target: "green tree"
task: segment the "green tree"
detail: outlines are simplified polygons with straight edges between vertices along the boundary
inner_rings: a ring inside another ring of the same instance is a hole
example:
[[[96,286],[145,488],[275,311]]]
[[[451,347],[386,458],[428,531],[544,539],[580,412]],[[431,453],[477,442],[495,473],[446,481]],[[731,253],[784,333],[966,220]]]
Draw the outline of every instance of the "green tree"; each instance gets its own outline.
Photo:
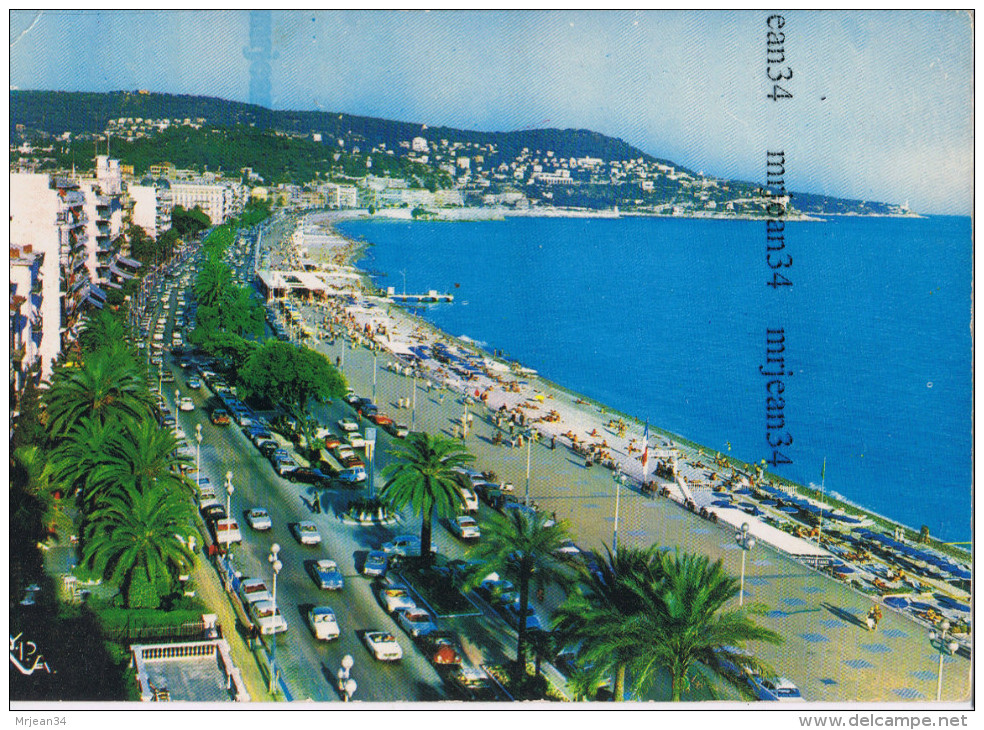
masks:
[[[421,537],[421,555],[427,559],[431,554],[432,519],[435,511],[439,517],[454,517],[465,504],[454,469],[470,463],[474,459],[459,442],[440,435],[434,436],[420,432],[410,434],[403,445],[390,453],[398,460],[382,470],[388,481],[381,492],[382,497],[399,508],[409,506],[422,518]]]
[[[225,300],[221,305],[223,326],[229,331],[239,336],[253,335],[257,337],[263,334],[265,321],[263,307],[252,297],[252,290],[246,287],[236,286],[230,289]]]
[[[72,429],[81,419],[87,416],[106,422],[110,420],[136,420],[150,416],[151,403],[144,376],[122,344],[88,355],[80,367],[63,366],[56,369],[45,397],[50,433],[58,438]]]
[[[212,222],[209,217],[197,206],[190,210],[178,205],[173,208],[171,214],[172,228],[178,234],[183,237],[191,237],[210,227]]]
[[[470,551],[471,555],[481,561],[485,572],[496,572],[512,580],[519,587],[519,614],[521,618],[518,629],[516,672],[518,677],[525,677],[527,636],[526,617],[529,608],[531,584],[539,590],[554,582],[565,582],[571,577],[557,550],[569,537],[569,524],[564,521],[556,522],[543,512],[523,509],[511,509],[504,515],[492,513],[483,524],[483,540]],[[467,584],[471,587],[482,579],[481,573],[475,573]]]
[[[207,258],[198,273],[194,287],[194,292],[200,306],[220,307],[229,295],[232,285],[232,270],[221,261],[211,258]]]
[[[127,335],[127,331],[124,325],[112,311],[103,310],[89,317],[79,335],[78,341],[84,353],[92,353],[124,341]]]
[[[186,496],[161,484],[154,484],[146,493],[135,489],[124,489],[101,496],[85,530],[82,557],[85,564],[99,572],[119,586],[127,606],[133,608],[158,608],[163,596],[171,591],[177,575],[189,570],[193,563],[193,555],[177,536],[191,534],[192,506]]]
[[[239,373],[240,384],[248,396],[259,396],[274,402],[283,402],[303,411],[311,398],[322,401],[345,394],[347,386],[344,377],[324,355],[311,350],[275,340],[269,340],[253,351]]]
[[[84,506],[91,492],[90,485],[91,480],[98,467],[106,461],[112,442],[123,428],[120,422],[114,421],[106,422],[87,416],[80,419],[66,435],[61,439],[51,453],[52,478],[69,493],[77,489],[81,496],[80,503]]]

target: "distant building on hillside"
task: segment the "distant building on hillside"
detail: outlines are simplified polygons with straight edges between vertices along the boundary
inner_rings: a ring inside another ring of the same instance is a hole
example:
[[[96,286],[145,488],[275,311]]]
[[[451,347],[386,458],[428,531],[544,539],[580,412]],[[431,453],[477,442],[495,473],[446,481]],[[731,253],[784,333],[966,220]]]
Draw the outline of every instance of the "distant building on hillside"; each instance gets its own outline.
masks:
[[[428,143],[426,139],[422,137],[416,137],[412,140],[411,147],[414,152],[428,152]]]

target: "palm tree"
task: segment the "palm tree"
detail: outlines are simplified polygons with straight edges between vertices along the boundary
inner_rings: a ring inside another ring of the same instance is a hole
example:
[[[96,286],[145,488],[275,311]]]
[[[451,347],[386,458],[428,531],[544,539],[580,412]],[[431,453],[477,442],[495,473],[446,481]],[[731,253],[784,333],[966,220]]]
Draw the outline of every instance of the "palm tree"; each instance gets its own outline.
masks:
[[[52,477],[55,482],[63,486],[67,493],[78,487],[81,498],[80,502],[86,502],[90,491],[89,486],[93,472],[106,460],[111,442],[124,427],[118,422],[106,423],[86,415],[62,438],[51,454]]]
[[[128,607],[143,607],[158,608],[162,594],[169,590],[174,578],[191,567],[194,557],[177,535],[189,535],[191,528],[192,510],[190,501],[180,493],[159,484],[144,492],[129,488],[101,495],[84,534],[83,561],[119,586]]]
[[[127,334],[126,329],[120,320],[109,311],[104,310],[87,320],[84,327],[80,333],[78,339],[83,351],[91,353],[124,341]]]
[[[459,488],[454,469],[470,463],[474,459],[459,442],[440,435],[432,436],[426,433],[411,433],[402,447],[390,452],[399,460],[382,470],[388,480],[380,495],[399,509],[410,505],[415,513],[422,517],[421,538],[421,556],[429,558],[431,554],[432,519],[436,510],[439,517],[454,517],[464,504],[464,498]]]
[[[113,432],[106,442],[104,455],[93,469],[89,478],[89,490],[85,500],[91,506],[103,494],[133,491],[142,494],[161,488],[174,495],[187,497],[191,488],[190,482],[181,475],[180,466],[190,465],[190,461],[174,454],[178,444],[172,430],[159,428],[154,421],[147,419],[138,424]]]
[[[530,587],[532,583],[537,589],[543,589],[550,583],[567,581],[569,573],[558,551],[569,536],[569,525],[564,521],[556,522],[543,512],[521,509],[510,509],[506,515],[491,514],[483,526],[484,540],[472,549],[471,554],[482,561],[484,571],[501,573],[514,581],[519,588],[519,616],[516,669],[519,676],[525,675],[527,634],[526,617],[529,609]],[[467,584],[472,587],[482,580],[483,573],[475,573]]]
[[[671,700],[678,701],[697,675],[712,673],[733,683],[737,680],[724,670],[722,659],[727,659],[737,666],[743,665],[767,674],[775,673],[764,662],[735,652],[732,647],[742,647],[751,640],[776,644],[783,643],[779,633],[757,625],[750,615],[762,612],[763,608],[754,606],[724,610],[724,605],[738,597],[739,581],[725,572],[721,559],[712,563],[707,556],[676,552],[661,556],[661,581],[644,594],[653,597],[643,611],[631,620],[630,631],[640,638],[651,636],[652,651],[640,661],[633,664],[637,687],[645,686],[652,679],[654,668],[663,667],[671,676]]]
[[[220,260],[208,258],[203,265],[198,274],[194,287],[194,292],[199,304],[217,308],[225,301],[232,285],[232,270]]]
[[[578,647],[578,661],[585,669],[587,678],[593,673],[614,675],[613,699],[618,702],[624,700],[627,667],[651,651],[650,641],[639,641],[637,636],[625,630],[626,623],[645,609],[647,602],[646,589],[656,586],[660,580],[662,568],[660,554],[655,545],[645,549],[620,547],[614,555],[607,547],[604,554],[597,551],[589,552],[580,571],[577,589],[571,592],[555,613],[553,623],[559,634]]]
[[[19,484],[25,494],[33,499],[40,512],[17,512],[16,519],[20,521],[19,529],[28,529],[32,521],[40,519],[40,523],[45,534],[57,533],[63,535],[72,531],[73,525],[71,517],[65,512],[64,503],[59,497],[59,484],[53,477],[52,466],[43,449],[37,446],[22,446],[15,450],[12,455],[14,469],[10,480]],[[18,502],[22,508],[26,503]],[[11,515],[11,521],[15,520],[15,515]]]
[[[69,432],[86,415],[104,422],[115,420],[136,420],[150,416],[151,403],[145,379],[124,346],[121,344],[90,355],[80,367],[65,367],[57,369],[45,397],[50,430],[55,437]]]

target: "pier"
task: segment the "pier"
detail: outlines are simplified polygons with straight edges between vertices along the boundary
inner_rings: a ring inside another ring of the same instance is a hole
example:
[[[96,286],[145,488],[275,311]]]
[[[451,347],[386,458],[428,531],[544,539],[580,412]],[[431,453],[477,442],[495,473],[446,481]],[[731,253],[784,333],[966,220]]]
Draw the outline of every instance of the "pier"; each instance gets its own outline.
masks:
[[[424,294],[397,294],[394,287],[387,287],[386,297],[392,301],[422,303],[453,302],[454,298],[451,293],[440,294],[435,290],[431,290]]]

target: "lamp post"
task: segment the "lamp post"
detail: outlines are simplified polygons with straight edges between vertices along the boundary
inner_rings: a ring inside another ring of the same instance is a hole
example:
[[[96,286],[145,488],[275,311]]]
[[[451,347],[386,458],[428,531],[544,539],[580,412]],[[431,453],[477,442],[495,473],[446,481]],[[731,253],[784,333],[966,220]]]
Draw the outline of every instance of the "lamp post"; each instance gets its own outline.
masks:
[[[281,547],[275,542],[271,547],[271,551],[268,557],[272,567],[272,593],[273,615],[276,616],[277,609],[276,604],[276,596],[277,576],[283,566],[277,557]],[[272,650],[269,691],[272,695],[274,691],[277,676],[276,661],[276,633],[274,633],[271,640]]]
[[[354,660],[351,655],[346,654],[341,661],[341,667],[338,671],[337,675],[338,683],[338,690],[342,693],[343,701],[349,701],[357,687],[356,683],[351,677],[351,670],[354,665]]]
[[[417,371],[414,367],[412,378],[411,414],[411,421],[410,430],[413,431],[415,426],[416,389],[416,377]]]
[[[376,393],[377,371],[377,351],[374,344],[373,349],[373,370],[372,393],[372,402],[375,406],[376,402]]]
[[[744,584],[746,556],[748,551],[755,547],[756,541],[749,531],[749,525],[747,522],[742,524],[740,530],[736,531],[735,536],[736,543],[742,550],[742,559],[739,600],[739,607],[743,605]]]
[[[527,443],[527,458],[526,473],[525,496],[525,505],[529,507],[530,497],[531,458],[532,434],[532,430],[526,432],[525,436]]]
[[[200,488],[200,463],[201,445],[203,441],[202,426],[200,423],[196,425],[195,438],[197,443],[196,456],[196,487]]]
[[[180,410],[180,390],[176,389],[174,392],[175,398],[175,411]]]
[[[231,497],[235,490],[232,481],[233,475],[231,471],[227,471],[225,477],[225,483],[227,494],[227,517],[231,515]]]
[[[621,466],[617,465],[613,475],[613,480],[615,487],[615,510],[612,548],[613,554],[617,554],[618,540],[619,513],[620,501],[620,488],[626,483],[626,478],[621,470]]]
[[[366,453],[368,462],[368,495],[371,500],[375,497],[374,487],[374,450],[377,432],[375,428],[366,428],[364,437]]]
[[[959,646],[950,632],[951,625],[949,621],[944,619],[939,626],[939,630],[930,630],[929,635],[930,643],[936,647],[939,653],[938,683],[936,700],[941,702],[942,691],[944,656],[952,656]]]

